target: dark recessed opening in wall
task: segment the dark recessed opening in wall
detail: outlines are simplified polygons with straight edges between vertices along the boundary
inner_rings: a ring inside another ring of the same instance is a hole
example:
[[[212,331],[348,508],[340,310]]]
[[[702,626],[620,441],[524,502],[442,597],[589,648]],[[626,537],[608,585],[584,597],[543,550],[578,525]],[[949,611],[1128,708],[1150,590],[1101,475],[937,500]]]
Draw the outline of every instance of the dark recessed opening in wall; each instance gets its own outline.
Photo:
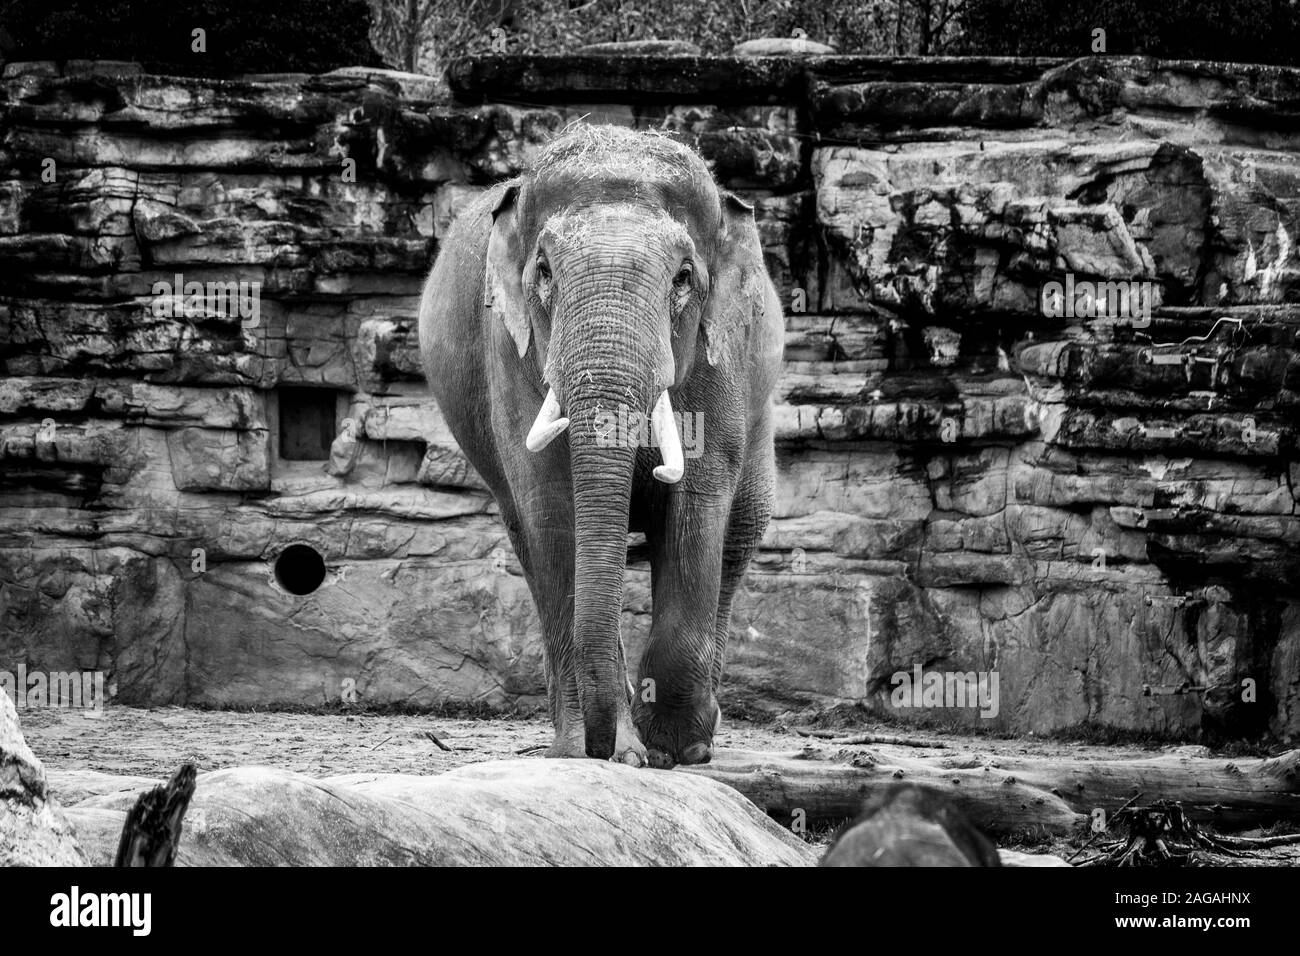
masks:
[[[336,435],[337,392],[333,390],[306,388],[285,388],[278,391],[280,458],[291,461],[328,461],[331,444]]]
[[[274,569],[276,580],[280,586],[290,593],[296,595],[307,595],[318,589],[325,577],[326,571],[324,559],[315,549],[303,544],[294,544],[286,548],[276,559]]]

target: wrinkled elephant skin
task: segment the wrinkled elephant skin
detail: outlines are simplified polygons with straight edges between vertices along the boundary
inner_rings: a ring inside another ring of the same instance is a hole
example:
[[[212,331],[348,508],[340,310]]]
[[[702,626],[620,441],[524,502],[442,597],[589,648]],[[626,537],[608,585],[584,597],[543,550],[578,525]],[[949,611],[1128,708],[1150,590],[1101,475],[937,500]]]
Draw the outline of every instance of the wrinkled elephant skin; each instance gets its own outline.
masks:
[[[696,153],[667,136],[581,124],[548,145],[525,176],[490,189],[459,217],[447,237],[421,298],[420,329],[423,363],[434,394],[459,444],[493,493],[542,619],[554,756],[585,756],[660,766],[708,761],[720,715],[717,702],[733,596],[769,520],[774,480],[771,399],[782,351],[784,322],[777,294],[766,272],[751,207],[719,189]],[[653,624],[634,682],[630,682],[619,631],[628,531],[645,533],[652,563]]]

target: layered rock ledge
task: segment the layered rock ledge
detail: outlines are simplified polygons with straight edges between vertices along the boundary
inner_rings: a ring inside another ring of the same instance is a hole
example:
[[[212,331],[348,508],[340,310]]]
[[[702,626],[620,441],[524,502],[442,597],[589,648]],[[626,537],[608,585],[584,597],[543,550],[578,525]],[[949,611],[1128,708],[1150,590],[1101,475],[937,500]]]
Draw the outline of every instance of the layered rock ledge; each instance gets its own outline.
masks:
[[[935,714],[891,705],[892,675],[913,669],[999,673],[999,707],[940,710],[939,717],[1021,733],[1092,723],[1175,735],[1294,736],[1300,727],[1300,527],[1296,514],[1297,302],[1295,248],[1300,187],[1300,73],[1292,69],[1144,59],[916,60],[834,57],[476,58],[452,68],[453,104],[440,103],[428,78],[361,69],[225,81],[156,76],[94,63],[6,65],[0,111],[0,670],[104,670],[121,702],[222,705],[381,702],[529,707],[545,699],[535,613],[491,504],[419,381],[414,319],[421,282],[454,214],[491,182],[518,172],[551,134],[578,117],[673,131],[700,148],[722,183],[755,204],[770,268],[789,310],[785,372],[778,393],[779,484],[775,521],[737,608],[724,705],[765,713],[859,701],[904,719]],[[1068,276],[1081,283],[1144,282],[1151,316],[1045,314],[1043,288]],[[198,310],[166,310],[156,289],[181,281],[259,283],[258,315],[240,315],[206,294]],[[294,543],[317,549],[327,572],[312,594],[294,595],[275,576],[276,560]],[[648,569],[633,541],[624,618],[632,658],[649,624]],[[336,432],[352,420],[342,475],[296,446],[313,414]]]

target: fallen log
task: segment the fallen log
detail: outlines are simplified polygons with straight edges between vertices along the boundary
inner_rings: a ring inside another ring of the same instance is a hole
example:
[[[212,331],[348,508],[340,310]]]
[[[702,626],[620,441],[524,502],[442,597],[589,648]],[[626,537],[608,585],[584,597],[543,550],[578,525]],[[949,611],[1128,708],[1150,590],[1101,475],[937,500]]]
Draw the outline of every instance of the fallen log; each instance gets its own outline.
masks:
[[[1105,760],[978,754],[920,757],[901,748],[876,747],[855,752],[830,752],[810,747],[803,752],[783,754],[720,750],[708,765],[677,768],[677,772],[706,776],[733,787],[784,825],[797,818],[813,822],[839,821],[857,815],[864,802],[898,781],[928,785],[948,794],[975,824],[991,834],[1018,836],[1044,834],[1068,836],[1095,819],[1094,812],[1112,813],[1140,792],[1146,800],[1170,800],[1182,803],[1189,817],[1224,831],[1300,820],[1300,749],[1268,759],[1212,759],[1173,753],[1133,759]]]
[[[1207,758],[1168,753],[1145,758],[1114,760],[1079,760],[1017,756],[996,756],[994,766],[1028,785],[1060,794],[1072,808],[1091,815],[1099,809],[1108,815],[1140,793],[1144,802],[1179,802],[1189,818],[1222,831],[1241,830],[1283,821],[1300,821],[1300,749],[1271,758]]]
[[[856,816],[865,802],[900,780],[929,785],[949,794],[963,813],[987,833],[1020,835],[1027,832],[1042,832],[1064,836],[1082,825],[1085,817],[1056,795],[988,771],[942,770],[912,758],[899,758],[865,750],[853,764],[827,759],[828,755],[810,750],[801,753],[785,754],[725,750],[716,752],[710,764],[677,768],[677,772],[706,776],[736,789],[785,826],[800,818],[810,823],[836,822]]]
[[[875,734],[860,734],[841,736],[838,731],[812,729],[795,727],[795,732],[802,737],[810,737],[824,740],[833,745],[883,745],[912,747],[924,749],[944,749],[948,746],[944,742],[915,737]]]

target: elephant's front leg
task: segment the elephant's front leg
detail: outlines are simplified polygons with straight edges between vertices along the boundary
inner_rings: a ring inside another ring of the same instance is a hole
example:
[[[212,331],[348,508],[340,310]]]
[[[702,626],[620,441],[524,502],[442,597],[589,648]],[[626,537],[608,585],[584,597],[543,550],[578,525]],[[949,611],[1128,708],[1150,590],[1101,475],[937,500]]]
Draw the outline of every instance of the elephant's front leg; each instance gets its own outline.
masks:
[[[577,661],[573,638],[574,604],[574,544],[571,493],[566,483],[549,483],[535,476],[522,500],[522,515],[510,527],[511,538],[523,566],[540,617],[548,695],[548,705],[555,732],[554,741],[545,753],[549,757],[585,758],[585,731],[576,675]],[[614,759],[638,767],[647,763],[646,752],[637,735],[631,719],[630,706],[625,706],[619,718]],[[620,665],[626,674],[620,645]]]
[[[573,611],[573,547],[571,510],[561,489],[553,493],[545,484],[539,483],[528,487],[517,508],[511,498],[500,496],[502,517],[533,597],[541,624],[548,710],[556,736],[546,753],[553,757],[585,757],[584,730],[576,681],[575,660],[572,643]]]
[[[684,487],[671,493],[662,520],[651,534],[653,617],[649,641],[642,657],[634,701],[635,722],[653,767],[707,763],[712,755],[712,742],[720,714],[712,680],[716,644],[715,627],[730,495],[693,495]]]

